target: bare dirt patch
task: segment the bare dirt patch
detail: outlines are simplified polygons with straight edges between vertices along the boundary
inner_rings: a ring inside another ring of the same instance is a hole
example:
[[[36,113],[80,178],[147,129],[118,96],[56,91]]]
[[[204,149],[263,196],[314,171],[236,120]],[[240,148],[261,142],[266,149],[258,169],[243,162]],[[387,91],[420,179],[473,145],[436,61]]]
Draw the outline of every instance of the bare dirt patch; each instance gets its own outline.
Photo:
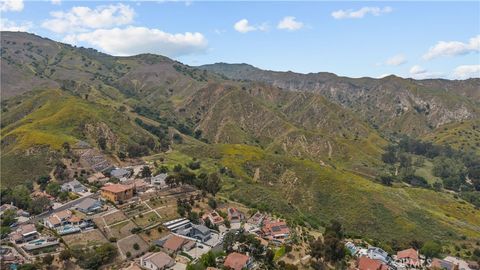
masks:
[[[131,256],[132,257],[136,257],[141,254],[147,251],[149,247],[149,245],[139,236],[135,234],[130,236],[123,239],[117,241],[117,244],[122,253],[126,256],[127,252],[130,252]],[[138,249],[134,248],[135,243],[138,244]]]
[[[98,229],[93,229],[95,230],[91,230],[80,233],[68,235],[66,235],[62,237],[66,244],[71,247],[74,246],[81,246],[88,247],[98,245],[105,243],[109,242],[108,241]]]
[[[131,235],[131,231],[132,229],[137,227],[132,221],[128,220],[127,221],[116,224],[114,226],[110,226],[106,231],[109,236],[118,239],[124,238],[130,235]]]
[[[106,224],[109,225],[128,219],[126,215],[121,211],[116,211],[116,212],[102,216],[105,221]]]

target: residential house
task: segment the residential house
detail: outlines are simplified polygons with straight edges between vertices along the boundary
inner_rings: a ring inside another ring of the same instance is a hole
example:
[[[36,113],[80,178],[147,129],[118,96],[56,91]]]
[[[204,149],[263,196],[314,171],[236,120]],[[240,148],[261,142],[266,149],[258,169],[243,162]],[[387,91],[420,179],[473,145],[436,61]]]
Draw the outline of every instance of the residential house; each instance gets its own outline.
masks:
[[[197,239],[203,242],[205,242],[211,239],[211,232],[209,228],[203,225],[200,225],[192,224],[192,226],[186,229],[179,231],[177,231],[178,234],[189,237]]]
[[[97,182],[101,183],[105,184],[104,183],[108,182],[109,178],[105,177],[103,173],[101,172],[96,172],[88,177],[87,180],[89,183],[93,183]]]
[[[357,262],[357,270],[387,270],[389,269],[387,265],[381,261],[380,260],[372,259],[366,256],[363,256],[359,258]]]
[[[163,248],[166,253],[173,254],[182,250],[188,251],[189,250],[195,246],[195,242],[186,238],[173,234],[170,234],[170,235],[166,237],[155,242],[155,244]]]
[[[184,230],[189,228],[192,227],[192,224],[188,219],[184,218],[181,218],[173,220],[163,223],[163,225],[170,231],[175,232]]]
[[[455,264],[449,261],[444,260],[436,258],[435,257],[432,261],[430,268],[431,269],[451,270],[458,270],[458,265]]]
[[[175,260],[163,252],[156,252],[154,253],[148,253],[141,257],[140,259],[140,263],[141,267],[146,269],[153,270],[163,270],[172,268],[176,263]]]
[[[262,229],[262,232],[264,236],[264,237],[271,241],[283,243],[284,242],[289,238],[290,233],[289,228],[286,223],[287,222],[279,220],[273,221],[268,220],[264,222]]]
[[[163,189],[168,187],[168,185],[166,183],[166,179],[168,175],[167,173],[161,173],[157,175],[150,178],[151,184],[152,185],[157,188],[159,189]]]
[[[369,247],[367,251],[367,255],[370,259],[379,260],[384,263],[387,264],[388,264],[391,259],[390,258],[387,252],[380,248],[376,247]]]
[[[93,214],[102,210],[103,206],[103,204],[100,200],[96,200],[92,198],[86,198],[76,205],[75,208],[76,209],[81,212],[85,214]]]
[[[473,270],[470,264],[466,261],[460,258],[455,257],[451,256],[448,256],[443,259],[443,260],[449,262],[453,263],[453,264],[458,266],[458,270]]]
[[[77,180],[75,178],[75,180],[65,183],[61,186],[61,190],[65,192],[70,192],[79,193],[86,192],[87,190],[87,188]]]
[[[234,252],[230,254],[229,253],[224,262],[224,267],[228,269],[236,270],[249,269],[251,266],[252,262],[249,256],[240,253]]]
[[[127,201],[133,197],[134,190],[134,186],[130,185],[114,184],[110,184],[112,185],[107,185],[102,187],[101,190],[101,196],[106,200],[110,201],[114,203],[122,203],[126,201]]]
[[[236,208],[231,207],[227,209],[228,219],[231,223],[239,223],[244,220],[245,217],[244,217],[243,213],[242,213]]]
[[[421,264],[419,257],[418,251],[412,248],[411,248],[397,252],[396,258],[397,262],[404,264],[405,266],[412,267],[419,267]]]
[[[224,223],[224,219],[214,210],[209,213],[204,214],[202,217],[203,220],[206,221],[208,219],[212,225],[216,225],[218,226],[223,224]]]
[[[58,228],[65,225],[78,225],[83,221],[80,218],[72,214],[73,213],[69,210],[64,210],[59,212],[51,214],[51,215],[44,219],[44,225],[49,228],[53,229]]]
[[[254,226],[259,227],[261,226],[263,221],[265,217],[265,215],[259,212],[256,212],[252,217],[247,220],[247,224],[248,223]]]
[[[21,243],[30,241],[36,239],[39,235],[34,224],[23,224],[18,227],[15,231],[10,234],[10,239],[15,243]]]
[[[29,212],[23,210],[18,208],[11,203],[12,204],[4,204],[0,206],[0,217],[6,212],[4,211],[11,210],[15,211],[16,215],[18,216],[27,218],[31,216],[30,215]]]
[[[143,179],[135,179],[133,180],[128,180],[122,183],[124,185],[130,185],[134,186],[134,190],[136,193],[141,192],[147,191],[148,185]]]

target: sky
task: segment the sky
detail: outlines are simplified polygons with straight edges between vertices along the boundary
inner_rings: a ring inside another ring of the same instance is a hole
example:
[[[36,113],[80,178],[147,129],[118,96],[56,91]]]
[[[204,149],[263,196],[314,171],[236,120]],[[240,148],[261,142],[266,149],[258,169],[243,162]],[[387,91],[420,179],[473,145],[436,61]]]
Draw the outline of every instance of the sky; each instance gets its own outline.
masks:
[[[378,1],[370,2],[356,1],[352,2],[338,1],[334,2],[236,1],[73,1],[62,0],[40,1],[0,0],[1,21],[0,28],[6,31],[25,31],[55,40],[79,46],[92,47],[106,53],[121,56],[148,53],[161,54],[193,66],[218,62],[235,63],[247,63],[263,69],[306,73],[315,72],[331,72],[342,76],[379,78],[391,74],[419,79],[432,78],[463,79],[480,76],[480,1],[462,2],[409,2]]]

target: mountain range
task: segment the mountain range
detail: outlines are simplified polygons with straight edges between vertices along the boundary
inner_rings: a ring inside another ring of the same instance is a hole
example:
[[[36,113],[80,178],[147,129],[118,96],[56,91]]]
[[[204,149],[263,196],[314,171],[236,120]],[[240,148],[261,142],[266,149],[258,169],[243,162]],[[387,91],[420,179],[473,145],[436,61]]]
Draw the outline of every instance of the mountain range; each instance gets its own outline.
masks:
[[[84,141],[101,152],[113,163],[122,164],[121,154],[136,158],[152,159],[156,155],[181,157],[181,161],[200,160],[211,172],[226,167],[232,174],[224,177],[221,195],[259,209],[268,210],[307,226],[320,227],[333,218],[343,221],[349,233],[386,241],[408,241],[414,239],[460,240],[480,238],[480,211],[471,204],[450,193],[403,185],[386,186],[374,181],[387,167],[381,158],[385,148],[401,134],[440,144],[448,144],[459,150],[480,152],[480,79],[451,81],[442,79],[416,80],[390,76],[381,79],[341,77],[330,73],[303,74],[262,70],[246,64],[216,64],[192,67],[160,55],[144,54],[126,57],[116,57],[86,48],[72,46],[23,32],[1,32],[1,131],[2,185],[11,186],[28,182],[52,171],[60,159],[59,155],[65,142],[74,145]]]

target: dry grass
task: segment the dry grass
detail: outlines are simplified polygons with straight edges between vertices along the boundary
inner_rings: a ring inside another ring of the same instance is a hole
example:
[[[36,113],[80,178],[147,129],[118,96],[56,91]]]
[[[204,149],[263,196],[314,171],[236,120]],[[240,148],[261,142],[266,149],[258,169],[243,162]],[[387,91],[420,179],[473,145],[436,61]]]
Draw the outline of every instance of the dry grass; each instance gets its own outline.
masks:
[[[117,244],[122,253],[126,255],[127,251],[131,253],[131,257],[136,257],[142,253],[147,251],[149,247],[148,243],[144,241],[141,237],[135,234],[123,239],[122,239],[117,242]],[[136,251],[133,246],[136,242],[140,248]]]
[[[98,229],[94,229],[94,230],[87,231],[82,233],[67,235],[66,235],[62,237],[67,245],[71,247],[72,246],[81,246],[88,247],[98,245],[103,243],[107,243],[108,241]]]

